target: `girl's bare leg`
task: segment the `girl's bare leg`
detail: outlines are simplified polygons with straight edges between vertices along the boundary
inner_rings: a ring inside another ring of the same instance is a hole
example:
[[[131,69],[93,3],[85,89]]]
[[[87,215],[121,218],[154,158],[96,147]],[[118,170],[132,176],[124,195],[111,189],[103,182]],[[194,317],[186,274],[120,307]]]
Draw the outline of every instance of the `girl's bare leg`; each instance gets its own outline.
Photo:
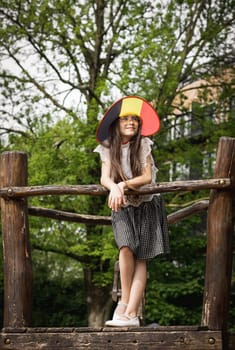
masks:
[[[106,322],[105,325],[110,326],[117,326],[121,327],[126,326],[139,326],[139,320],[136,318],[139,306],[145,290],[146,285],[147,271],[147,265],[145,260],[136,260],[132,251],[128,247],[124,247],[120,249],[119,257],[120,279],[121,279],[122,295],[121,299],[116,309],[112,320]]]
[[[126,310],[127,305],[129,301],[132,283],[134,273],[135,269],[135,259],[132,251],[127,247],[123,247],[120,249],[119,256],[119,262],[120,276],[122,293],[120,302],[115,311],[118,314],[124,314]]]
[[[145,291],[147,276],[147,265],[145,260],[136,260],[135,263],[135,269],[133,278],[130,292],[128,305],[125,314],[129,316],[130,317],[136,317],[137,315],[138,309]]]

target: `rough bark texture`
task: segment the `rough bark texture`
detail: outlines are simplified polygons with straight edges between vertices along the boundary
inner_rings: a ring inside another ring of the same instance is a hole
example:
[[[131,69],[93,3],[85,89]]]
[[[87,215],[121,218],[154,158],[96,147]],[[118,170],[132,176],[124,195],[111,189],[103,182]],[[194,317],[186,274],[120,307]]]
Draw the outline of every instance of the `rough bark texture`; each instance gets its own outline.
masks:
[[[207,249],[206,270],[204,296],[202,319],[202,324],[212,330],[223,330],[225,335],[227,330],[227,322],[231,283],[232,266],[233,232],[233,201],[235,182],[235,139],[223,137],[220,140],[217,153],[216,165],[214,174],[215,178],[223,176],[231,178],[232,189],[228,190],[212,190],[210,196],[207,225]]]
[[[85,195],[100,196],[107,195],[108,193],[107,189],[100,185],[68,185],[66,186],[49,185],[45,186],[37,186],[23,187],[11,186],[0,189],[0,196],[9,198],[26,197],[30,196],[49,195],[62,195],[66,194],[77,195],[81,194]],[[182,181],[166,182],[158,183],[153,185],[149,185],[143,186],[140,191],[126,190],[125,193],[130,194],[145,194],[164,193],[168,192],[191,191],[197,190],[216,189],[220,189],[222,188],[227,189],[231,189],[231,182],[229,178],[216,178],[218,179],[196,180]]]
[[[31,324],[32,303],[32,275],[31,256],[29,240],[28,218],[27,209],[27,200],[22,198],[17,199],[1,199],[2,234],[3,236],[4,284],[4,326],[19,327],[26,326]],[[23,186],[27,185],[27,159],[26,154],[18,152],[4,152],[1,157],[1,186]]]

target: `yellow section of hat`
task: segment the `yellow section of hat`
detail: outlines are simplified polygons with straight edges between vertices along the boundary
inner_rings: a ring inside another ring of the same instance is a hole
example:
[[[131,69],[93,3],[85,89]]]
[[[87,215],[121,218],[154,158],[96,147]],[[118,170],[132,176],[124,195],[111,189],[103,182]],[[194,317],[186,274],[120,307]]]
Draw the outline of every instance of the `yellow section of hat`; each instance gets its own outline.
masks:
[[[130,115],[135,115],[140,117],[140,114],[143,102],[141,99],[133,98],[125,98],[127,99],[123,99],[121,109],[119,116],[120,117],[124,117]]]

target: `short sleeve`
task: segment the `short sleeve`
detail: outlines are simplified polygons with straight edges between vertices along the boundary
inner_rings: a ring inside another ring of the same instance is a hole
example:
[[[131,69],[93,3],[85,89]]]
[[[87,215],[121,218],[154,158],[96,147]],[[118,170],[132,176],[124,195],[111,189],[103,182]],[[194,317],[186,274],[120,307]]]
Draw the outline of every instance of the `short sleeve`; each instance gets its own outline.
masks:
[[[140,159],[142,167],[143,169],[146,165],[146,161],[148,156],[150,155],[151,160],[152,174],[152,183],[155,183],[156,179],[157,172],[158,170],[155,165],[154,160],[152,156],[152,149],[153,141],[146,137],[144,137],[141,142],[141,152]]]
[[[106,162],[108,161],[109,163],[110,159],[110,152],[109,148],[105,147],[102,145],[98,145],[94,150],[94,152],[100,153],[99,154],[102,162]]]
[[[142,166],[145,167],[146,165],[146,160],[149,155],[151,155],[152,148],[153,142],[153,141],[146,137],[143,137],[141,141],[141,148],[140,161]]]

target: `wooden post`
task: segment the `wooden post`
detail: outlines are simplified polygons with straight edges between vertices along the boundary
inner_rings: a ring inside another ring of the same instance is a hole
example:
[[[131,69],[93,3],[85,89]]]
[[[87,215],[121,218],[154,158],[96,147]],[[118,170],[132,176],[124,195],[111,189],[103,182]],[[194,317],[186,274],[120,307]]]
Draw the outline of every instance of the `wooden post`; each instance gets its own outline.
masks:
[[[231,177],[232,189],[228,190],[223,189],[219,190],[211,189],[207,223],[207,248],[206,267],[205,284],[202,317],[202,325],[207,326],[211,330],[222,330],[226,335],[227,329],[227,323],[230,294],[232,267],[232,250],[233,228],[233,199],[235,187],[235,138],[222,137],[219,142],[214,177],[216,178],[222,176]]]
[[[4,297],[4,327],[22,327],[31,325],[32,303],[32,273],[31,256],[29,240],[28,218],[27,207],[27,201],[25,198],[15,199],[10,199],[6,198],[1,200],[2,231],[3,241]],[[2,153],[0,161],[0,183],[2,187],[21,186],[27,185],[27,157],[24,152],[6,152]]]

